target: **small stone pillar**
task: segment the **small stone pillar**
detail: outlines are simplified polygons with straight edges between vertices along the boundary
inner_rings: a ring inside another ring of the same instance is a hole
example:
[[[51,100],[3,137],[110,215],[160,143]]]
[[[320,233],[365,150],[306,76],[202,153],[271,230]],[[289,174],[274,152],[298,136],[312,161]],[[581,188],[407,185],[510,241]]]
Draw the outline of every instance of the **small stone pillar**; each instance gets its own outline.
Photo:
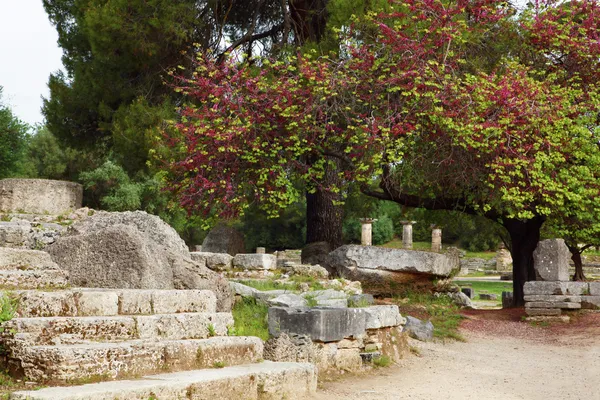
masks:
[[[400,221],[403,226],[403,232],[402,236],[403,248],[406,249],[412,249],[413,247],[412,229],[412,225],[416,223],[416,221]]]
[[[434,226],[432,230],[432,246],[431,248],[433,252],[441,252],[442,250],[442,229]]]
[[[361,234],[361,245],[366,246],[371,246],[372,244],[372,224],[375,220],[376,219],[366,218],[361,218],[360,221],[362,225]]]
[[[266,252],[266,248],[264,247],[257,247],[256,250],[256,254],[265,254]]]

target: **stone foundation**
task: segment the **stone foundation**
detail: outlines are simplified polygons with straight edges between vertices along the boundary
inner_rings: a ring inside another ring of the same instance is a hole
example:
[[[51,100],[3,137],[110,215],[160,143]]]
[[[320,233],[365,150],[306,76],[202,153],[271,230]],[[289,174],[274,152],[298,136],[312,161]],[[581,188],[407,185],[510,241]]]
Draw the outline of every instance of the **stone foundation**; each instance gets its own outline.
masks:
[[[82,202],[83,189],[81,185],[73,182],[51,180],[35,179],[5,179],[0,181],[0,211],[5,212],[14,212],[34,214],[45,214],[60,215],[81,208]]]

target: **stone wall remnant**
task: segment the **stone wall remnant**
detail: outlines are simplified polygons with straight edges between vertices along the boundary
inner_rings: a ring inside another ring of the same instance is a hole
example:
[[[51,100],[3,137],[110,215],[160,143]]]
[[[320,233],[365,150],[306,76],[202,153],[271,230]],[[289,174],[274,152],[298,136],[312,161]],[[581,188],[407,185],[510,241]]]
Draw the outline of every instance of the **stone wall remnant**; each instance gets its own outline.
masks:
[[[82,204],[83,188],[80,184],[73,182],[39,179],[4,179],[0,181],[0,212],[13,213],[42,214],[60,215],[81,208]]]

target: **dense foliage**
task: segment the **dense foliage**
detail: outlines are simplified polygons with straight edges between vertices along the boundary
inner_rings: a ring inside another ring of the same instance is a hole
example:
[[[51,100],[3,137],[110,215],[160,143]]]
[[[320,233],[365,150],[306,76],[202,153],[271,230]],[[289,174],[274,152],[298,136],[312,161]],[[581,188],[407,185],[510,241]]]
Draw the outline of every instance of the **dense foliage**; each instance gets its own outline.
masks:
[[[26,143],[28,136],[29,126],[18,119],[13,113],[10,107],[2,102],[2,87],[0,87],[0,179],[12,176],[19,173],[20,167],[19,163],[22,159],[26,147]]]

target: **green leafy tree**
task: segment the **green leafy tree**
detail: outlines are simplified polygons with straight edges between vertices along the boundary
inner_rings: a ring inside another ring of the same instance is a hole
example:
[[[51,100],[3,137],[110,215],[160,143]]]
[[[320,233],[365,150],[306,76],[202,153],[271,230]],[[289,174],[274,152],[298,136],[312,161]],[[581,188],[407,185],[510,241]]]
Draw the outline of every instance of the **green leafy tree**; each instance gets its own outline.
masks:
[[[22,159],[23,159],[29,132],[30,127],[15,116],[9,106],[2,102],[2,87],[0,87],[0,179],[14,176],[20,173]]]

